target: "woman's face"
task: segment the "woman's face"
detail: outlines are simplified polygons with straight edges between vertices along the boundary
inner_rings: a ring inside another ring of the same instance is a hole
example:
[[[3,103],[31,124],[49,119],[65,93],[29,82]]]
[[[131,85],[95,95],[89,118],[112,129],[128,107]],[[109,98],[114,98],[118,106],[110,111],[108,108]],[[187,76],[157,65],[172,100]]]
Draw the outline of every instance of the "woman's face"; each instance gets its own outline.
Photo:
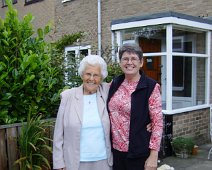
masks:
[[[101,71],[101,69],[99,65],[91,66],[93,65],[87,65],[85,68],[84,72],[83,70],[82,78],[83,82],[84,94],[88,95],[89,94],[95,93],[97,91],[98,87],[100,84],[102,80]]]
[[[140,69],[143,65],[143,60],[140,60],[138,56],[137,55],[137,54],[126,52],[123,53],[120,63],[120,66],[126,77],[128,76],[133,77],[139,76],[139,71]]]

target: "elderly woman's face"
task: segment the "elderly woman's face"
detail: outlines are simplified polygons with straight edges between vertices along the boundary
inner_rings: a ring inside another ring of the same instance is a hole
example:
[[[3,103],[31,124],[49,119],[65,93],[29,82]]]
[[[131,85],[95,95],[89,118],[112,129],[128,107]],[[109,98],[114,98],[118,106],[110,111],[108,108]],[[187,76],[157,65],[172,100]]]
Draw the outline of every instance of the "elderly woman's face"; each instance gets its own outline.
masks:
[[[83,82],[84,94],[91,94],[96,92],[98,87],[100,84],[102,80],[101,71],[101,69],[99,65],[94,66],[90,65],[87,65],[84,71],[83,72],[82,78]]]

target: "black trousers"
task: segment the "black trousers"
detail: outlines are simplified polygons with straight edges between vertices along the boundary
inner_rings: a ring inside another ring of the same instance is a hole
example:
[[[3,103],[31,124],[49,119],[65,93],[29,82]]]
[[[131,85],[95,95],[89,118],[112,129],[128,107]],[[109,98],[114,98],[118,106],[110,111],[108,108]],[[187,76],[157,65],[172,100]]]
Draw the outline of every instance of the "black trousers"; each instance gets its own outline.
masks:
[[[121,152],[117,150],[113,149],[113,170],[144,170],[145,160],[146,162],[147,157],[131,158],[127,158],[127,152]]]

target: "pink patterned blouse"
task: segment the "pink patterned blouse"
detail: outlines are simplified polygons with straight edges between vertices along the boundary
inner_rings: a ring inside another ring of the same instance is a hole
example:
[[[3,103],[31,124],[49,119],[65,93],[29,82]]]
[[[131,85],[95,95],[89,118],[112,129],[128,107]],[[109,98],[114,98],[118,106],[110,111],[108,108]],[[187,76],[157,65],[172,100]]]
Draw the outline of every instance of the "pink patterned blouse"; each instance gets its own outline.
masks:
[[[131,96],[132,92],[134,92],[138,82],[129,82],[125,79],[109,102],[109,106],[110,114],[109,112],[112,128],[112,132],[113,148],[120,151],[124,152],[128,152],[129,138],[130,119],[131,101]],[[162,135],[163,125],[162,106],[161,104],[160,85],[158,84],[157,83],[149,99],[149,105],[150,115],[152,126],[152,134],[150,139],[149,148],[153,150],[159,151]]]

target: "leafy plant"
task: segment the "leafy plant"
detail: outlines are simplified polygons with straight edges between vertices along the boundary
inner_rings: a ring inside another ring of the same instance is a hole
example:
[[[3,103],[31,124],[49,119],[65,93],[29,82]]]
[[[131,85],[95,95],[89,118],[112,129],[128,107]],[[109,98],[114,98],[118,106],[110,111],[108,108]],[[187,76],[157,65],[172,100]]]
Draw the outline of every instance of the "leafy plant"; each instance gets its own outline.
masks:
[[[192,138],[188,137],[177,137],[173,139],[171,143],[173,149],[175,153],[180,153],[185,151],[189,154],[191,154],[192,150],[194,146],[194,143]]]
[[[123,73],[119,65],[120,64],[113,62],[115,63],[109,63],[108,66],[108,75],[106,79],[104,80],[107,82],[111,82],[113,78],[114,78],[119,75],[123,74]]]
[[[49,142],[52,142],[52,140],[45,136],[48,136],[48,128],[53,126],[53,122],[44,120],[46,121],[41,120],[42,116],[41,114],[34,116],[31,118],[30,114],[28,115],[27,124],[23,123],[20,135],[18,139],[20,158],[14,162],[16,163],[14,164],[19,164],[21,170],[41,170],[45,168],[46,169],[51,169],[51,167],[48,158],[48,153],[50,154],[52,153],[52,149],[50,146]]]
[[[51,27],[48,25],[43,29],[39,28],[36,35],[34,35],[33,26],[31,23],[33,19],[33,15],[28,14],[21,20],[19,19],[17,11],[13,7],[10,0],[6,0],[9,7],[4,20],[0,18],[0,92],[0,124],[9,124],[11,123],[25,121],[30,110],[33,116],[41,112],[44,118],[46,118],[54,116],[59,104],[59,96],[58,91],[64,86],[60,81],[61,77],[59,69],[51,63],[51,48],[50,44],[46,43],[44,39],[45,35],[49,33]]]

